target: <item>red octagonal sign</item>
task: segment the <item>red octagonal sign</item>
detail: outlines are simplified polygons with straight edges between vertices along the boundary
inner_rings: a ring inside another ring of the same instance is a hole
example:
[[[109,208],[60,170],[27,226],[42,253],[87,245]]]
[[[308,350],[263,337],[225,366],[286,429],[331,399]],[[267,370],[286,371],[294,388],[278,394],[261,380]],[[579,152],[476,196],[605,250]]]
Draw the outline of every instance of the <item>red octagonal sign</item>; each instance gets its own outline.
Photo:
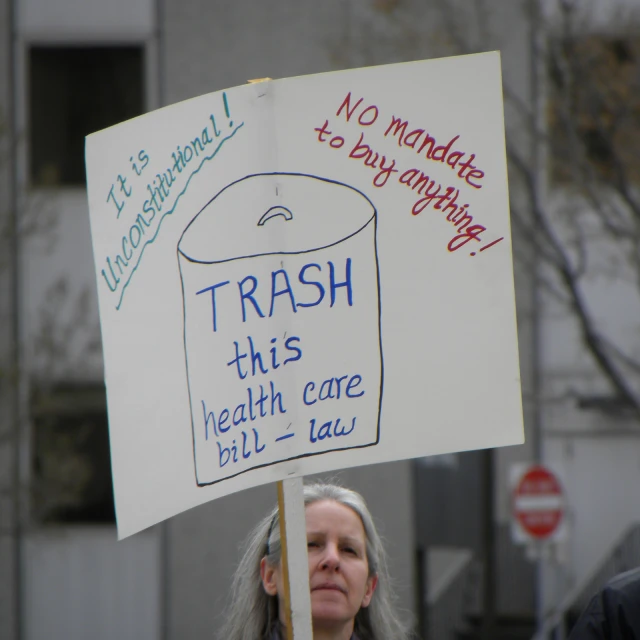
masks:
[[[528,468],[518,481],[514,493],[514,514],[525,533],[536,539],[542,540],[551,537],[557,530],[564,515],[564,499],[561,485],[556,475],[544,466],[538,465]]]

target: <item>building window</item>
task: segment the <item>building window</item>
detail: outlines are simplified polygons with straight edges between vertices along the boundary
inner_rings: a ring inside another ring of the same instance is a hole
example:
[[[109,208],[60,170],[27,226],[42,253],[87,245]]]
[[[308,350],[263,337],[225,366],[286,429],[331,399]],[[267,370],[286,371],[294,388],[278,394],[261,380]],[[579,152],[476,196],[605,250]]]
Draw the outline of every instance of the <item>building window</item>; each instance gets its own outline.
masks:
[[[32,499],[33,513],[37,521],[47,523],[111,523],[115,522],[105,390],[103,385],[59,384],[51,388],[38,390],[32,398],[33,450]]]
[[[86,135],[142,114],[144,110],[143,51],[142,46],[97,46],[93,47],[53,46],[33,46],[29,53],[29,138],[31,183],[36,186],[81,186],[85,185],[84,140]]]

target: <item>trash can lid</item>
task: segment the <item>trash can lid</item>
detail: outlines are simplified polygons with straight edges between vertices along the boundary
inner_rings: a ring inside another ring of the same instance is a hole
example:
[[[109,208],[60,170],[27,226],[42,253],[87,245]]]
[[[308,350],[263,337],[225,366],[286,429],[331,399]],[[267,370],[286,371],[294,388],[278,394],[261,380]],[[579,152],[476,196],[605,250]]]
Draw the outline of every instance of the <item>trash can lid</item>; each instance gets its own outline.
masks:
[[[323,248],[339,242],[356,233],[372,221],[376,213],[373,204],[364,194],[354,188],[339,182],[305,174],[283,173],[269,173],[249,176],[232,183],[220,191],[194,218],[185,229],[178,244],[178,253],[191,262],[210,264],[239,258],[280,253],[299,253]]]

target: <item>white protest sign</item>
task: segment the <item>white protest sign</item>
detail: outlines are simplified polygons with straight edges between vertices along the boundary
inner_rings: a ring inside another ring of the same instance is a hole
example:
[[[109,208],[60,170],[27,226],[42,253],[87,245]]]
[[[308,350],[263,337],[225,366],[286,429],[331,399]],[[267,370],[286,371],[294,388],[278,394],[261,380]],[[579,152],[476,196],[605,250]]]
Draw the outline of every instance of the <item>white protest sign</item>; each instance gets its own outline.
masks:
[[[198,504],[244,488],[288,477],[390,460],[523,442],[499,53],[490,53],[249,84],[173,105],[89,136],[86,149],[90,211],[101,315],[118,529],[121,538]]]

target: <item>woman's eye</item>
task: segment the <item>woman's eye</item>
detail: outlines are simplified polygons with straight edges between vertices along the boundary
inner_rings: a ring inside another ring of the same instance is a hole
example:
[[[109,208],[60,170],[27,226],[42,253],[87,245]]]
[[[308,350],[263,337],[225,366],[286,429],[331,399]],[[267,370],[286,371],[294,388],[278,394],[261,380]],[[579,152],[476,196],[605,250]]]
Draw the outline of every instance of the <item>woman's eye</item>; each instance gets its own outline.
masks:
[[[315,548],[319,547],[319,544],[317,542],[313,541],[309,541],[307,545],[309,549],[310,548]]]
[[[343,549],[347,554],[357,555],[357,551],[354,548],[350,547],[346,547]]]

